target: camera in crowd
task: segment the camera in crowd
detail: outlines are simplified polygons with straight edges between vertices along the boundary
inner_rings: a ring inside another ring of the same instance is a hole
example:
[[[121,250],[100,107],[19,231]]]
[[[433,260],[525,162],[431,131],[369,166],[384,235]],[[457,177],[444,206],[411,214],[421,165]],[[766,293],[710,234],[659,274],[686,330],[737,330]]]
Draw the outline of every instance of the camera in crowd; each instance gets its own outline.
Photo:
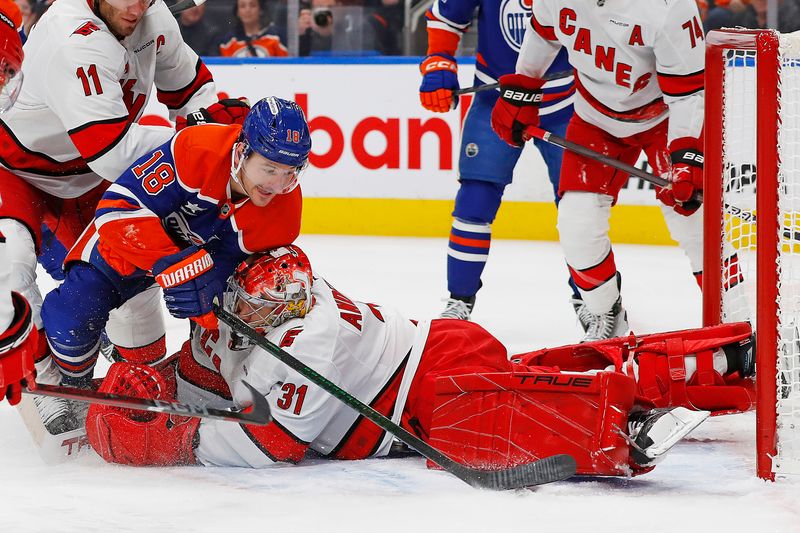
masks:
[[[322,28],[326,27],[332,23],[333,19],[333,14],[330,8],[326,7],[320,7],[313,10],[312,14],[314,22],[317,26]]]

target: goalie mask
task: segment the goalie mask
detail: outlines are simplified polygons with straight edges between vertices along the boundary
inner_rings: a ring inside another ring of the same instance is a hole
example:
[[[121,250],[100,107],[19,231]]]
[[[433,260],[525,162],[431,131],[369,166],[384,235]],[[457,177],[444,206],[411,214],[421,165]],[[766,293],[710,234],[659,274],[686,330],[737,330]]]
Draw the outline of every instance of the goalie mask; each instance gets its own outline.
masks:
[[[291,319],[304,317],[312,305],[311,289],[313,276],[309,260],[306,255],[298,246],[291,246],[277,248],[261,254],[255,254],[240,264],[229,280],[225,298],[225,308],[237,316],[262,335]],[[240,350],[251,346],[249,340],[233,332],[231,336],[230,349]]]

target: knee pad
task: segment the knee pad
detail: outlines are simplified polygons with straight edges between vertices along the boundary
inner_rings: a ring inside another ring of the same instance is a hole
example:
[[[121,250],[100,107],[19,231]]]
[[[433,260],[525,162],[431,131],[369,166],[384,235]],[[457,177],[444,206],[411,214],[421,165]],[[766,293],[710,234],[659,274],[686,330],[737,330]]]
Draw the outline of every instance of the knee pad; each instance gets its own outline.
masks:
[[[608,255],[611,249],[611,242],[608,235],[610,210],[613,200],[610,196],[593,193],[570,191],[566,191],[562,197],[558,209],[558,228],[561,244],[567,262],[572,268],[583,269],[597,265]]]
[[[165,335],[165,326],[163,317],[161,291],[155,284],[124,303],[118,308],[111,311],[105,330],[109,340],[117,349],[123,359],[130,362],[150,364],[162,358],[166,354]]]
[[[42,303],[42,297],[36,282],[36,269],[37,259],[34,239],[29,229],[22,223],[14,219],[2,218],[0,222],[0,232],[5,238],[5,242],[0,247],[4,259],[0,263],[0,285],[3,289],[18,292],[29,302],[32,310],[34,323],[41,330],[42,324],[40,315]]]
[[[455,200],[454,217],[469,222],[491,224],[494,220],[500,205],[505,185],[486,181],[462,179],[460,187]]]

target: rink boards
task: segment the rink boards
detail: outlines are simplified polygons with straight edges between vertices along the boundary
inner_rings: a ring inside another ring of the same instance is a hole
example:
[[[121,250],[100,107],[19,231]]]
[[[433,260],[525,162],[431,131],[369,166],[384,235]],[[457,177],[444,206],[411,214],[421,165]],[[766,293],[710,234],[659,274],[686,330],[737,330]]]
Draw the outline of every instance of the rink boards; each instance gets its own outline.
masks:
[[[298,101],[309,118],[313,142],[311,165],[302,178],[304,196],[303,233],[329,234],[419,236],[446,236],[450,230],[452,204],[457,188],[460,125],[472,98],[463,96],[458,109],[447,114],[429,113],[419,105],[418,91],[419,83],[418,58],[331,58],[226,60],[210,57],[206,59],[220,90],[231,96],[246,96],[252,101],[271,94]],[[532,145],[523,153],[493,229],[494,238],[557,240],[556,213],[544,162]],[[638,179],[630,180],[612,214],[612,238],[616,243],[671,244],[652,190]],[[473,58],[459,58],[461,87],[472,86]],[[156,102],[149,102],[146,113],[166,116],[166,109]]]

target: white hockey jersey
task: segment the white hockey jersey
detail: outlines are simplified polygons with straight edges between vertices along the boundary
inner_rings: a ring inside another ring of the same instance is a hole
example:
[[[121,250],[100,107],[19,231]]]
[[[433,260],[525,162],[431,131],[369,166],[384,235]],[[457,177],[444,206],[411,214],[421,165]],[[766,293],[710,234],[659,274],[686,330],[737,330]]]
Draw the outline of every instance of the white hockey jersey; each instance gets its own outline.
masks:
[[[176,21],[162,0],[158,0],[149,8],[132,35],[120,42],[91,8],[91,0],[57,0],[34,27],[24,47],[25,57],[22,68],[25,81],[15,106],[0,118],[0,164],[41,190],[62,198],[75,198],[105,180],[114,181],[134,160],[168,140],[175,130],[167,127],[138,125],[135,121],[140,117],[155,84],[159,100],[169,107],[171,119],[214,103],[217,99],[212,76],[200,59],[183,41]]]
[[[204,419],[200,425],[196,458],[205,465],[263,467],[278,461],[298,462],[309,448],[331,458],[355,459],[388,454],[392,437],[260,348],[238,351],[229,350],[229,329],[222,324],[219,330],[211,331],[195,328],[191,341],[192,361],[181,360],[177,376],[179,401],[203,401],[221,407],[230,405],[219,386],[214,387],[214,375],[222,375],[235,400],[249,400],[249,394],[240,381],[245,380],[267,396],[275,422],[263,427],[246,426]],[[268,338],[308,366],[383,414],[399,422],[411,383],[418,366],[427,333],[427,323],[416,325],[390,308],[354,301],[327,284],[323,278],[315,278],[312,291],[316,303],[304,319],[291,320],[269,333]],[[209,393],[216,387],[218,394]]]
[[[575,111],[584,120],[618,137],[625,137],[650,129],[670,116],[668,140],[686,137],[699,138],[703,127],[704,40],[701,22],[695,0],[534,0],[532,17],[517,62],[517,73],[541,78],[563,44],[569,53],[569,59],[576,71],[576,88]]]

